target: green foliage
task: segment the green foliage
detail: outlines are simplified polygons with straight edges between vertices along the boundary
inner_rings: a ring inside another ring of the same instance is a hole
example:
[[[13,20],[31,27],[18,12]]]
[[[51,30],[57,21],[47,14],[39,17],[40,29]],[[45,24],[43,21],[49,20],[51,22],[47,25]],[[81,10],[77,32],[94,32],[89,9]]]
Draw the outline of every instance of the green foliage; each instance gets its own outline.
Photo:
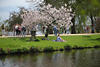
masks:
[[[45,47],[43,51],[46,52],[50,52],[54,51],[53,47]]]
[[[9,54],[13,54],[17,53],[17,49],[7,49],[7,52],[5,52]]]
[[[65,48],[63,49],[67,50],[71,50],[73,48],[71,46],[67,45],[63,47]]]
[[[19,25],[22,24],[23,21],[21,17],[21,14],[23,14],[23,9],[24,9],[26,8],[21,8],[20,7],[19,12],[14,12],[10,13],[10,18],[4,22],[8,25],[5,27],[9,30],[7,31],[12,31],[14,27],[14,25],[19,24]]]
[[[75,12],[75,17],[79,17],[79,16],[82,18],[78,18],[80,22],[79,26],[78,24],[79,28],[78,26],[79,30],[81,28],[82,30],[82,26],[81,23],[85,24],[83,25],[87,24],[86,21],[87,21],[86,18],[87,16],[91,18],[91,20],[94,20],[90,22],[92,23],[91,24],[95,25],[93,23],[95,22],[92,22],[96,20],[92,19],[98,16],[100,16],[100,0],[44,0],[46,4],[47,3],[48,4],[49,3],[58,8],[62,6],[66,3],[69,7],[70,5],[72,9],[72,12]],[[72,21],[73,23],[76,21]],[[75,18],[74,17],[74,19],[75,19]],[[77,28],[77,30],[78,30],[78,29]]]
[[[70,0],[44,0],[45,4],[52,4],[54,8],[55,7],[58,8],[62,6],[64,6],[65,3],[69,1]]]
[[[34,53],[35,52],[39,52],[38,48],[34,47],[31,47],[30,50],[30,52]]]
[[[12,15],[9,19],[8,22],[8,26],[10,30],[13,30],[15,24],[21,24],[23,20],[22,19],[20,14],[12,13]]]
[[[0,48],[0,54],[5,54],[5,50],[2,48]]]
[[[24,53],[27,53],[29,50],[25,47],[22,48],[22,49]]]
[[[1,29],[4,29],[4,24],[2,24],[1,27]]]

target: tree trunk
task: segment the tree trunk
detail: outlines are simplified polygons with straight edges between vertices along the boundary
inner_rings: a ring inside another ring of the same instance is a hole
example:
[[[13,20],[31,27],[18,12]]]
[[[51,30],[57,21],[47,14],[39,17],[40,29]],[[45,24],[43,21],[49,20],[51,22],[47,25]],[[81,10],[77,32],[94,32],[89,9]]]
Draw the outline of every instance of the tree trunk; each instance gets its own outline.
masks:
[[[73,25],[71,27],[71,34],[76,34],[75,23],[75,16],[72,20]]]
[[[94,31],[94,22],[92,14],[90,17],[91,19],[91,33],[94,33],[95,29]]]

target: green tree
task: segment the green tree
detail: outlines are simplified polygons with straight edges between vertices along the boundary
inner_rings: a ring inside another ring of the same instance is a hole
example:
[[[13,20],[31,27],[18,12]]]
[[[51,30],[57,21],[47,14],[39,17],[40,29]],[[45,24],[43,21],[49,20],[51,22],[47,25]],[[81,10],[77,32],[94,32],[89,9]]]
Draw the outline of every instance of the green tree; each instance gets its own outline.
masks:
[[[17,24],[21,25],[23,21],[21,17],[21,14],[23,14],[23,9],[25,8],[20,8],[19,12],[14,12],[10,13],[10,18],[5,22],[8,24],[7,28],[12,31],[14,27],[15,24]]]
[[[59,8],[62,6],[65,6],[65,4],[69,5],[66,7],[69,8],[69,6],[73,7],[72,13],[73,12],[74,14],[75,10],[74,12],[75,8],[74,5],[76,4],[72,5],[74,4],[70,4],[74,2],[70,0],[44,0],[44,1],[47,5],[49,3],[53,5],[54,7]],[[76,33],[75,26],[75,15],[72,20],[73,25],[71,27],[71,32],[72,34]]]
[[[94,33],[94,31],[95,21],[96,17],[100,15],[100,11],[99,13],[100,9],[100,3],[99,5],[100,1],[100,0],[85,0],[78,2],[80,0],[76,0],[77,4],[80,3],[82,5],[79,6],[80,10],[76,13],[79,13],[80,16],[85,16],[82,18],[88,17],[86,16],[90,17],[91,21],[91,29],[92,31],[90,32]]]
[[[75,13],[75,17],[72,19],[73,25],[71,31],[72,29],[72,33],[76,33],[75,30],[76,32],[75,27],[75,18],[78,17],[81,23],[85,24],[86,22],[85,23],[87,16],[90,17],[91,21],[91,27],[92,31],[90,32],[94,33],[94,28],[95,22],[94,22],[96,17],[100,15],[100,3],[99,5],[100,1],[100,0],[45,0],[45,3],[48,3],[53,4],[51,5],[58,7],[56,8],[60,7],[66,3],[69,5],[67,6],[71,6],[73,10],[71,10]],[[80,18],[81,16],[81,20]],[[82,21],[82,19],[83,19],[83,20]],[[81,27],[81,26],[80,25],[80,27]]]

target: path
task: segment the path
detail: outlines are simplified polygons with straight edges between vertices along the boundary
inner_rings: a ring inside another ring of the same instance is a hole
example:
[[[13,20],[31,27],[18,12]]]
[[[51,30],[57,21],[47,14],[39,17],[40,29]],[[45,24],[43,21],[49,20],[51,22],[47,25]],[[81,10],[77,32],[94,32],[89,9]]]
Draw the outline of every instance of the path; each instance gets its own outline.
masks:
[[[83,34],[59,34],[62,36],[71,36],[84,35],[91,35],[100,34],[100,33],[96,33],[90,34],[92,33],[86,34],[87,33]],[[22,37],[20,36],[0,36],[0,38],[4,38],[13,37]],[[31,35],[26,35],[26,37],[31,37]],[[49,36],[54,36],[54,34],[50,34]],[[45,36],[43,35],[35,35],[38,36]]]

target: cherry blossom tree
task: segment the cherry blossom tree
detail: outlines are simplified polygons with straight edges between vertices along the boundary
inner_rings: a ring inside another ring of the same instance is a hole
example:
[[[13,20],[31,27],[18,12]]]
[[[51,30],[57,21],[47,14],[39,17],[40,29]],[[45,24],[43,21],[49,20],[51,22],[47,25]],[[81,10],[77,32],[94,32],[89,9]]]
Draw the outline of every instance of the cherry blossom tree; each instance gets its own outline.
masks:
[[[62,8],[57,9],[51,5],[49,4],[47,5],[43,5],[43,6],[38,9],[40,10],[31,10],[33,9],[29,10],[23,10],[24,14],[23,12],[22,16],[23,21],[22,25],[27,26],[30,28],[34,25],[36,25],[41,24],[45,26],[49,25],[54,26],[55,25],[59,28],[63,26],[66,28],[71,26],[72,24],[72,22],[71,21],[74,15],[75,14],[72,14],[71,10],[72,11],[71,7],[67,8],[65,8],[67,5],[60,7]]]

